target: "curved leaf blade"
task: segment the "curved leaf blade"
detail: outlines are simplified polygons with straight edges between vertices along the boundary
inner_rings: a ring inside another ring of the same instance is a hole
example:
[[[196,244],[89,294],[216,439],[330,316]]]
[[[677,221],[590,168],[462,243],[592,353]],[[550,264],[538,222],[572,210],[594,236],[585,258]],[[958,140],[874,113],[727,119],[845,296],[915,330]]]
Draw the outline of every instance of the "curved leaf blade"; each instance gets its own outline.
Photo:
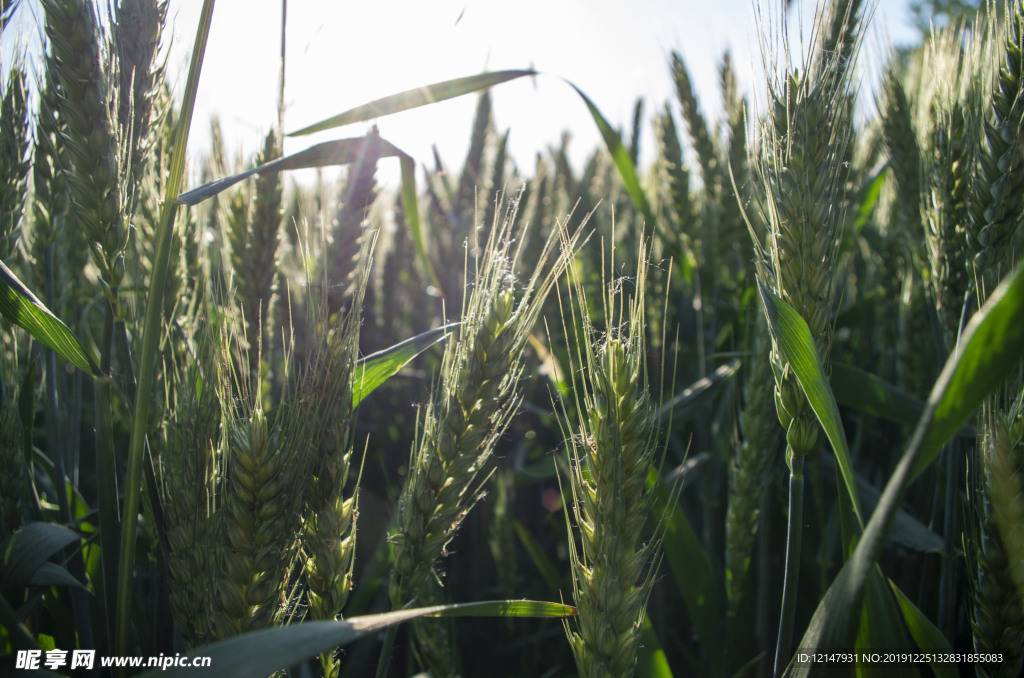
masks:
[[[613,128],[594,103],[582,90],[570,81],[564,80],[568,85],[574,89],[584,102],[595,122],[622,180],[627,192],[635,206],[639,209],[649,227],[654,227],[657,223],[649,202],[640,184],[635,167],[628,150],[622,142],[620,134]],[[670,238],[667,242],[673,242]]]
[[[423,617],[464,616],[561,618],[576,615],[575,607],[557,603],[507,600],[419,608],[350,618],[343,621],[327,621],[307,622],[248,633],[202,647],[188,653],[187,657],[210,657],[210,666],[218,676],[244,678],[266,676],[334,648],[345,645],[365,634],[375,632],[392,625]],[[165,669],[157,668],[140,674],[140,678],[155,678],[167,676],[186,678],[195,675],[195,667],[171,666]]]
[[[63,567],[52,562],[47,561],[41,564],[29,582],[30,587],[64,586],[79,589],[83,591],[89,590]]]
[[[856,633],[858,616],[849,612],[862,606],[866,578],[876,565],[893,526],[894,519],[905,491],[911,481],[933,461],[943,446],[959,429],[964,422],[1016,367],[1024,357],[1024,323],[1019,322],[1024,313],[1024,262],[995,289],[982,309],[973,316],[964,333],[959,354],[950,357],[935,384],[913,437],[892,474],[856,548],[818,605],[800,647],[810,651],[849,647]]]
[[[0,260],[0,313],[12,323],[28,331],[32,337],[87,374],[94,377],[101,377],[101,372],[74,333],[58,318],[30,291],[4,263]]]
[[[525,70],[504,70],[453,79],[415,88],[374,100],[288,134],[287,136],[298,136],[311,134],[358,122],[363,122],[395,113],[431,104],[487,89],[496,85],[525,76],[534,76],[538,73],[530,68]]]
[[[414,358],[431,346],[446,339],[454,328],[461,323],[455,322],[408,339],[393,346],[360,359],[357,364],[357,376],[353,388],[353,406],[357,405],[374,390]]]
[[[24,526],[17,532],[9,536],[0,547],[2,558],[0,562],[0,588],[6,593],[17,592],[29,586],[32,579],[44,564],[62,549],[80,540],[80,536],[75,532],[60,525],[43,522],[33,522]]]
[[[372,133],[361,137],[348,138],[320,143],[293,154],[272,160],[249,170],[209,182],[179,195],[177,199],[178,204],[193,206],[220,193],[250,176],[265,173],[351,164],[356,162],[361,158],[371,155],[378,158],[395,157],[402,159],[411,158],[406,153],[378,135]]]
[[[740,360],[734,360],[718,367],[710,376],[700,378],[674,396],[660,407],[654,419],[661,421],[671,414],[673,418],[685,421],[693,412],[706,405],[711,396],[718,391],[715,387],[736,375],[741,365]]]

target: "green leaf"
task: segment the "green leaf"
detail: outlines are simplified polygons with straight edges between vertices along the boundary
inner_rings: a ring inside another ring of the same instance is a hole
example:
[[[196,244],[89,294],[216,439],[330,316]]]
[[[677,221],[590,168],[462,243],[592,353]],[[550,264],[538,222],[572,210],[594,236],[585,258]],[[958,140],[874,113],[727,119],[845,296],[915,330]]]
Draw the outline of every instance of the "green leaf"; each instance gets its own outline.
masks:
[[[357,405],[374,390],[414,358],[431,346],[444,340],[459,323],[455,322],[421,334],[393,346],[360,359],[357,364],[357,377],[353,386],[353,406]]]
[[[33,522],[27,524],[3,541],[0,545],[2,556],[0,563],[0,588],[9,598],[29,586],[36,573],[47,561],[64,548],[79,541],[80,537],[77,533],[63,526],[44,522]]]
[[[291,133],[286,136],[300,136],[319,132],[354,123],[367,121],[394,113],[412,109],[483,90],[502,83],[522,77],[538,75],[535,70],[507,70],[481,74],[444,81],[408,90],[372,101]]]
[[[913,515],[900,507],[895,515],[892,537],[896,542],[908,548],[924,553],[945,553],[945,548],[942,537],[932,530]],[[856,479],[857,483],[858,495],[862,502],[862,506],[866,514],[870,514],[877,505],[881,494],[880,490],[858,474]],[[823,468],[827,469],[830,473],[835,474],[836,470],[833,459],[825,457]]]
[[[785,359],[789,363],[832,446],[840,469],[846,490],[853,501],[853,510],[862,526],[863,520],[856,491],[856,482],[849,450],[835,398],[820,363],[810,329],[802,317],[758,278],[758,287],[772,336]]]
[[[69,328],[46,307],[16,276],[4,263],[0,260],[0,313],[12,323],[28,331],[32,337],[87,374],[94,377],[101,377],[101,372],[87,352],[84,346]]]
[[[906,393],[890,383],[875,375],[848,364],[831,363],[831,385],[837,401],[841,405],[893,422],[915,426],[926,408],[924,401]],[[976,438],[976,432],[973,426],[965,425],[957,432],[960,437],[971,439]]]
[[[34,574],[29,582],[29,587],[67,586],[85,591],[89,590],[63,567],[55,563],[47,561],[41,564]]]
[[[220,193],[243,180],[253,175],[293,170],[351,164],[366,156],[374,156],[379,158],[397,157],[411,161],[411,157],[380,136],[372,133],[365,136],[324,142],[290,155],[267,162],[252,169],[227,177],[215,180],[179,195],[176,202],[184,205],[193,206]],[[404,164],[403,166],[403,187],[404,183]]]
[[[576,616],[577,612],[576,608],[566,604],[541,601],[527,601],[506,600],[502,601],[488,601],[447,605],[436,608],[434,612],[427,612],[422,616],[429,617],[492,617],[563,618]]]
[[[925,405],[923,401],[904,392],[877,376],[848,364],[831,363],[831,386],[837,401],[846,407],[891,421],[913,426],[919,419]]]
[[[297,664],[318,654],[349,643],[362,635],[375,632],[392,625],[423,617],[462,616],[559,618],[576,615],[576,608],[556,603],[527,601],[490,601],[484,602],[420,608],[349,618],[343,621],[327,621],[309,622],[251,632],[196,649],[185,657],[209,657],[209,666],[219,677],[257,678]],[[156,668],[141,674],[139,678],[186,677],[196,675],[195,667],[171,666],[166,669]]]
[[[724,620],[719,595],[719,583],[709,559],[685,515],[673,499],[672,494],[657,472],[652,470],[648,478],[648,486],[652,491],[652,515],[662,516],[662,546],[677,588],[682,596],[692,624],[712,668],[712,675],[722,675],[724,643],[722,635]]]
[[[185,169],[188,138],[195,106],[196,95],[212,19],[214,0],[204,0],[197,29],[189,70],[175,128],[169,167],[163,178],[164,194],[155,241],[155,248],[142,332],[138,377],[125,477],[121,532],[121,545],[119,554],[104,554],[104,567],[112,567],[114,556],[118,559],[117,600],[114,652],[121,655],[129,655],[133,586],[137,539],[146,438],[149,431],[149,409],[153,389],[160,371],[157,365],[157,349],[163,334],[163,299],[169,275],[173,233],[177,206],[176,197],[181,187]],[[115,675],[125,675],[125,671],[118,671]]]
[[[946,637],[940,631],[927,617],[899,588],[895,583],[889,580],[891,588],[896,597],[902,611],[907,627],[918,647],[923,651],[931,653],[942,652],[952,652],[953,648]],[[931,667],[938,678],[955,678],[960,674],[953,663],[931,662]]]
[[[649,202],[640,184],[635,167],[629,155],[628,149],[623,145],[620,134],[614,129],[589,97],[573,83],[567,80],[565,82],[571,86],[583,100],[595,122],[623,182],[625,188],[633,203],[642,214],[648,227],[656,227],[657,223]],[[666,238],[665,243],[675,242],[672,238]]]
[[[915,649],[903,626],[901,612],[880,568],[875,566],[866,580],[865,603],[861,609],[859,634],[854,645],[855,651],[863,653],[885,651],[895,651],[910,652]],[[874,676],[872,671],[863,671],[862,675]]]
[[[961,342],[963,348],[959,355],[950,358],[936,383],[928,404],[934,404],[933,410],[927,410],[921,421],[929,421],[911,473],[915,478],[927,468],[968,417],[972,416],[985,398],[1005,381],[1008,375],[1015,372],[1024,354],[1024,303],[1024,262],[1002,281],[979,312],[974,315],[964,332]]]
[[[820,602],[799,647],[809,652],[850,647],[857,628],[858,615],[850,614],[862,606],[866,578],[874,569],[890,533],[905,490],[912,480],[932,462],[946,443],[989,394],[1001,385],[1006,376],[1015,372],[1024,354],[1024,323],[1019,322],[1024,313],[1024,262],[995,289],[982,309],[973,316],[963,335],[959,354],[950,357],[935,384],[914,434],[892,474],[853,554],[846,562]],[[794,669],[794,674],[803,673],[804,669]]]

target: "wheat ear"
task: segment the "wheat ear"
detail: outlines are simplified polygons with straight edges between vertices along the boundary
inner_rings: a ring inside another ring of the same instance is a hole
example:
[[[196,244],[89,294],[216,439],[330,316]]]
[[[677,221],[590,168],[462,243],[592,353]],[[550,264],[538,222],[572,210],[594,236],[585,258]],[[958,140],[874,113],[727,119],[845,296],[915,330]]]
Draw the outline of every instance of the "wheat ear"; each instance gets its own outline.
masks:
[[[644,290],[647,266],[645,247],[640,247],[634,296],[624,300],[620,280],[606,281],[603,303],[609,328],[596,344],[590,343],[597,335],[584,310],[587,306],[579,271],[571,266],[570,306],[575,299],[581,318],[573,323],[577,330],[573,372],[584,374],[573,387],[576,394],[575,415],[580,427],[574,433],[568,426],[571,468],[572,514],[578,524],[580,542],[569,541],[578,623],[565,626],[581,676],[629,676],[634,674],[640,630],[658,556],[657,540],[641,541],[652,504],[646,481],[659,453],[655,409],[651,403],[645,368]]]

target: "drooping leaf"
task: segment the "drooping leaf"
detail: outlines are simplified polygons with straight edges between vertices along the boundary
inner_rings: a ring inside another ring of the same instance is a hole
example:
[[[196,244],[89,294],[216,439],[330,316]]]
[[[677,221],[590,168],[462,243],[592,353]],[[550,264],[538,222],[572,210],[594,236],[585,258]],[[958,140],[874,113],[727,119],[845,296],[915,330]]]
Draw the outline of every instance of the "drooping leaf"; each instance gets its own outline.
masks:
[[[425,617],[471,616],[494,617],[533,617],[562,618],[575,615],[576,609],[568,605],[546,602],[508,600],[439,606],[396,611],[382,614],[352,617],[342,621],[322,621],[302,623],[251,632],[199,648],[185,656],[190,660],[196,657],[208,657],[210,666],[218,675],[227,678],[258,678],[297,664],[318,654],[349,643],[362,635],[375,632],[394,624]],[[166,670],[158,668],[140,674],[139,678],[157,678],[169,676],[185,678],[196,674],[196,669],[189,666],[169,666]]]
[[[377,134],[369,134],[361,137],[340,139],[321,143],[293,154],[269,161],[256,167],[234,175],[209,182],[178,196],[177,200],[179,204],[192,206],[218,194],[245,179],[257,174],[272,173],[293,170],[353,164],[361,158],[370,155],[380,158],[393,157],[404,159],[411,157]]]
[[[12,323],[28,331],[32,337],[87,374],[94,377],[101,377],[99,368],[88,354],[84,346],[69,328],[58,318],[28,289],[4,263],[0,260],[0,313]]]
[[[584,102],[597,126],[607,149],[619,173],[625,188],[633,203],[643,216],[648,228],[655,228],[657,223],[649,202],[640,184],[635,167],[629,155],[629,151],[622,142],[620,134],[611,125],[603,115],[595,104],[583,91],[574,84],[566,80],[567,84],[574,89]],[[674,242],[671,238],[665,242]]]
[[[65,586],[80,589],[84,591],[89,590],[63,567],[55,563],[47,561],[41,564],[34,574],[29,582],[29,586],[34,587]]]
[[[353,387],[353,406],[357,405],[369,394],[414,358],[431,346],[444,340],[459,323],[455,322],[408,339],[393,346],[360,359],[357,364],[356,377]]]
[[[530,68],[526,70],[506,70],[463,77],[415,88],[374,100],[343,112],[320,122],[289,133],[288,136],[298,136],[316,133],[354,123],[367,121],[387,115],[431,104],[487,89],[496,85],[525,76],[534,76],[538,73]]]

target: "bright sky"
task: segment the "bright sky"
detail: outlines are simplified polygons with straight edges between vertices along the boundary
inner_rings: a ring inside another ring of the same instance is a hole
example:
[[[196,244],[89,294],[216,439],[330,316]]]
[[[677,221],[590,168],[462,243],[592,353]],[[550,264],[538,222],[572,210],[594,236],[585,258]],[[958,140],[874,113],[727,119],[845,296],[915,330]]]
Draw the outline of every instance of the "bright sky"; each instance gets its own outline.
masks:
[[[721,109],[718,69],[724,49],[730,48],[742,87],[755,91],[761,55],[753,0],[643,0],[627,3],[610,0],[521,0],[511,3],[488,0],[377,0],[373,2],[297,0],[288,3],[285,130],[295,130],[375,98],[425,84],[490,70],[534,67],[546,75],[504,84],[492,90],[497,129],[511,128],[510,151],[521,173],[532,174],[535,154],[558,143],[563,129],[573,132],[572,157],[577,169],[601,141],[581,99],[557,76],[570,80],[588,94],[614,126],[629,127],[635,98],[644,96],[648,117],[675,96],[667,62],[672,49],[681,52],[692,74],[705,115],[714,120]],[[196,151],[209,145],[208,121],[215,112],[220,115],[229,151],[253,154],[276,119],[280,44],[281,0],[221,0],[217,3],[203,70],[192,137]],[[476,97],[471,96],[379,119],[380,134],[422,162],[431,161],[431,145],[436,143],[447,166],[458,169],[466,153]],[[880,0],[864,53],[877,63],[890,35],[898,44],[915,38],[905,0]],[[202,3],[198,0],[170,0],[170,15],[176,33],[170,68],[183,81]],[[295,152],[316,141],[363,134],[367,125],[355,125],[314,136],[286,140],[285,152]],[[641,140],[642,160],[652,158],[651,127],[645,126]],[[803,16],[811,16],[814,3],[804,2]],[[778,0],[763,1],[777,14]]]
[[[680,52],[687,63],[706,117],[716,121],[721,111],[718,71],[724,49],[730,49],[741,86],[756,97],[762,94],[760,35],[754,8],[759,2],[777,23],[781,0],[638,0],[628,3],[612,0],[519,0],[513,3],[490,0],[293,0],[288,3],[285,130],[295,130],[371,100],[414,87],[489,70],[535,68],[545,75],[504,84],[491,91],[498,130],[510,129],[510,152],[522,175],[532,175],[536,153],[558,144],[563,130],[572,131],[571,158],[577,169],[602,142],[582,101],[561,78],[572,81],[593,100],[613,125],[628,129],[635,100],[644,96],[647,124],[642,128],[641,163],[653,158],[651,116],[669,100],[679,113],[667,64],[672,49]],[[229,153],[251,158],[261,147],[263,137],[276,121],[280,44],[281,0],[221,0],[216,4],[191,135],[193,159],[210,148],[209,120],[219,115]],[[422,162],[431,162],[431,145],[436,144],[447,167],[457,169],[465,158],[476,100],[473,95],[377,120],[382,135]],[[863,81],[864,99],[870,102],[877,68],[890,40],[900,45],[917,38],[909,22],[908,0],[879,0],[863,50],[868,69]],[[201,0],[170,0],[169,15],[174,34],[168,72],[178,91],[182,90],[202,4]],[[2,60],[9,64],[13,45],[40,33],[35,19],[43,14],[34,0],[21,5],[18,25],[5,30]],[[285,152],[292,153],[318,141],[364,134],[368,125],[356,125],[313,136],[286,140]],[[383,162],[380,175],[387,183],[395,183],[398,170]],[[798,13],[809,27],[815,3],[805,0]],[[799,42],[799,29],[791,27],[792,42]]]

